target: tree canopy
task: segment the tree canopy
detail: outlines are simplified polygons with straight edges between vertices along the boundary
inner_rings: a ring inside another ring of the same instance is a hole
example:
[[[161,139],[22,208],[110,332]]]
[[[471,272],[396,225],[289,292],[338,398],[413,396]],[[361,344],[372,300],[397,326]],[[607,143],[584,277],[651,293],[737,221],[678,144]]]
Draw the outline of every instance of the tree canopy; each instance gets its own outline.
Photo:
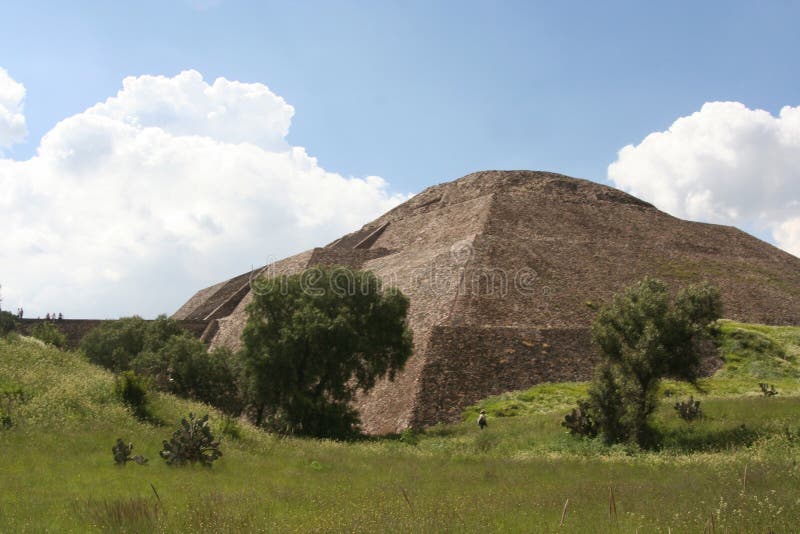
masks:
[[[412,351],[412,335],[405,322],[410,301],[397,289],[382,287],[381,281],[371,272],[346,269],[318,267],[293,276],[257,279],[253,286],[253,299],[248,308],[248,321],[242,336],[244,347],[242,354],[252,400],[257,408],[257,424],[267,423],[271,428],[283,432],[334,438],[348,437],[358,430],[359,416],[350,404],[357,392],[370,390],[381,377],[394,379],[395,373],[403,368]]]
[[[592,339],[599,346],[603,359],[589,393],[589,400],[580,404],[579,410],[594,421],[593,431],[601,433],[608,442],[632,440],[643,446],[650,445],[654,436],[648,419],[657,405],[657,388],[661,379],[667,377],[693,382],[697,380],[702,358],[699,341],[708,334],[710,325],[721,317],[722,305],[719,290],[707,284],[688,286],[672,298],[664,282],[648,278],[628,288],[599,311],[592,325]]]

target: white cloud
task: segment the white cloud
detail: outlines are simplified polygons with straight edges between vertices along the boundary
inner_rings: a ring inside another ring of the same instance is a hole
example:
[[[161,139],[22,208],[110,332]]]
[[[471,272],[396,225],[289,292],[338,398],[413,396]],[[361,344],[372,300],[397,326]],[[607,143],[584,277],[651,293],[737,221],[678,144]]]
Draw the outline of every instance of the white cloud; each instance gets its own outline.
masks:
[[[800,257],[800,217],[795,217],[780,224],[776,229],[774,234],[777,242],[781,247],[796,256]]]
[[[290,146],[286,139],[294,109],[262,84],[249,84],[219,79],[208,85],[196,71],[186,71],[172,78],[149,76],[124,79],[122,90],[114,97],[60,122],[42,138],[36,156],[24,162],[0,158],[0,210],[4,215],[4,230],[0,236],[0,275],[6,308],[22,305],[32,314],[63,311],[70,316],[117,316],[121,314],[171,312],[199,288],[267,261],[332,240],[401,202],[406,197],[389,193],[387,183],[379,177],[349,178],[324,170],[303,148]]]
[[[667,131],[651,133],[637,146],[629,145],[620,150],[617,160],[608,167],[608,177],[616,186],[643,198],[674,215],[695,220],[732,224],[771,231],[775,242],[787,251],[798,254],[797,216],[800,211],[800,107],[784,107],[777,118],[764,110],[752,110],[737,102],[707,102],[697,113],[677,119]]]
[[[9,147],[14,144],[23,140],[27,134],[25,118],[23,114],[23,103],[25,95],[25,89],[23,85],[17,82],[10,77],[5,69],[0,66],[0,148]]]

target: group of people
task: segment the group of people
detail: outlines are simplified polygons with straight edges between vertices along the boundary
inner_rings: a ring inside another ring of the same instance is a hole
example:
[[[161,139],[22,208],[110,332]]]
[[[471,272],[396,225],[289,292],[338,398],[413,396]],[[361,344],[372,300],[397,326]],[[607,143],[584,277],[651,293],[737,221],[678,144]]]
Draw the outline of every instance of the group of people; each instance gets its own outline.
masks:
[[[46,314],[45,320],[63,320],[63,315],[60,311],[58,314],[54,313],[50,314],[50,313]],[[17,308],[17,317],[22,320],[24,313],[24,311],[22,307]]]

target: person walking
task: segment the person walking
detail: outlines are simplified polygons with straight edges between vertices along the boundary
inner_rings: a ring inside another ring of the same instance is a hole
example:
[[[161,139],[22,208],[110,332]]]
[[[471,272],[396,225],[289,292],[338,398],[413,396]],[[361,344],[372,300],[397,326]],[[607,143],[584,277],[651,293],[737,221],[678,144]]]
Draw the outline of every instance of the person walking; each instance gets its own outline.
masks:
[[[481,430],[485,429],[488,425],[486,417],[486,412],[485,410],[481,410],[477,421],[478,425]]]

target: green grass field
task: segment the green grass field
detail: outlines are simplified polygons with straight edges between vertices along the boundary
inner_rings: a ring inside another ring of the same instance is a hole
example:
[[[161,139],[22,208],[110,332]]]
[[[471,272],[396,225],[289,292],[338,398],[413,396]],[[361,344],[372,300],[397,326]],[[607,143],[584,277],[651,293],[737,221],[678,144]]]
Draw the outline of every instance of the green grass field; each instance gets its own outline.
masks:
[[[6,418],[0,434],[0,532],[252,532],[689,532],[798,532],[800,515],[800,328],[774,328],[723,322],[721,350],[727,364],[715,376],[701,381],[702,394],[683,384],[667,382],[662,389],[664,400],[655,420],[663,438],[659,451],[640,451],[628,446],[607,447],[598,441],[573,438],[559,425],[565,412],[585,392],[586,383],[548,384],[488,399],[467,410],[462,424],[433,427],[424,433],[352,443],[276,438],[241,422],[241,439],[223,436],[223,457],[211,467],[172,468],[158,457],[161,441],[169,438],[178,419],[189,412],[210,413],[216,429],[223,423],[220,415],[206,407],[167,395],[152,394],[153,411],[162,424],[139,423],[115,397],[113,375],[84,361],[80,354],[59,351],[24,337],[0,341],[0,415]],[[114,466],[110,449],[118,436],[134,443],[134,452],[149,457],[149,465]],[[703,418],[688,424],[677,417],[671,405],[691,393],[702,401]],[[480,433],[473,420],[483,406],[490,412],[490,428]],[[760,394],[758,382],[774,384],[780,395],[767,399]]]

